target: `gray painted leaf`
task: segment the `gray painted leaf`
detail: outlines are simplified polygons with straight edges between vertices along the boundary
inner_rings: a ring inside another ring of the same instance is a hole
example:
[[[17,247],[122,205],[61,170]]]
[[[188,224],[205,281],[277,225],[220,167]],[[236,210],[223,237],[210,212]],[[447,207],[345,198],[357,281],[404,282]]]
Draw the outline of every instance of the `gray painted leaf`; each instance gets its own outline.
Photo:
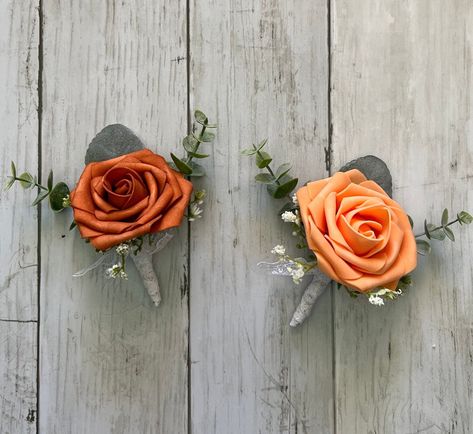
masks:
[[[368,155],[351,161],[343,166],[339,171],[345,172],[352,169],[358,169],[369,179],[374,181],[381,186],[386,193],[392,198],[392,178],[389,169],[384,161],[372,155]]]
[[[89,145],[86,153],[85,160],[86,164],[110,159],[142,149],[146,147],[139,137],[131,130],[123,125],[119,124],[113,124],[105,127],[96,135]]]

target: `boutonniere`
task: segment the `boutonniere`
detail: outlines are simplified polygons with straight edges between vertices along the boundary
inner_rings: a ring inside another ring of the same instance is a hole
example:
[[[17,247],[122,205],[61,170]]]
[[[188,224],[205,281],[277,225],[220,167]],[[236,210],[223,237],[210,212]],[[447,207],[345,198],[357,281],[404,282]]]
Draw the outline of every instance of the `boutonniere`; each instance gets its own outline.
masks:
[[[279,212],[283,221],[289,225],[296,240],[296,247],[305,253],[295,257],[289,254],[285,246],[276,244],[271,253],[277,258],[274,262],[261,262],[257,264],[276,275],[292,277],[294,283],[299,284],[306,275],[312,276],[289,325],[297,326],[307,318],[319,296],[335,282],[353,297],[365,296],[371,304],[381,306],[388,300],[395,300],[413,283],[410,274],[417,266],[417,254],[425,255],[431,251],[431,240],[455,240],[452,224],[471,224],[473,217],[466,211],[458,212],[452,220],[447,209],[443,211],[439,224],[434,225],[425,221],[419,235],[413,233],[414,223],[399,203],[392,199],[392,179],[386,164],[377,157],[368,156],[352,161],[328,178],[310,181],[293,193],[298,183],[298,179],[290,175],[291,165],[286,163],[273,170],[271,156],[263,150],[266,140],[259,145],[243,151],[243,155],[255,157],[257,167],[263,171],[255,176],[255,180],[266,185],[268,193],[274,198],[287,201]]]
[[[99,254],[97,260],[90,266],[73,274],[77,278],[97,268],[102,268],[107,278],[127,279],[127,259],[133,261],[154,304],[158,306],[161,300],[158,280],[152,264],[152,255],[163,248],[173,237],[172,229],[180,226],[184,217],[191,221],[201,217],[205,191],[194,191],[191,178],[205,176],[204,167],[194,161],[210,156],[201,152],[201,145],[211,143],[215,136],[211,130],[216,128],[201,111],[196,111],[192,132],[183,139],[185,155],[182,159],[171,153],[172,161],[168,162],[160,155],[147,148],[137,135],[125,126],[117,124],[107,126],[92,140],[86,152],[84,169],[72,192],[65,182],[54,183],[52,170],[45,185],[40,184],[30,172],[18,173],[15,164],[11,163],[11,173],[6,188],[10,188],[17,182],[25,189],[36,188],[38,193],[32,205],[37,205],[47,198],[51,209],[58,213],[71,207],[73,214],[71,229],[77,227],[82,238],[93,246]]]

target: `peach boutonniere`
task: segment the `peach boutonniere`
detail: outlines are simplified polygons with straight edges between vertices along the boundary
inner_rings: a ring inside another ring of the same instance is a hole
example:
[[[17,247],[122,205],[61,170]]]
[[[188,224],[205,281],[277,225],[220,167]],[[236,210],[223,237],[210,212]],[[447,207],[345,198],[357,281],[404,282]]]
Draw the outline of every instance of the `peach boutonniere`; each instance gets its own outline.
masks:
[[[279,213],[283,221],[290,225],[293,234],[297,240],[296,248],[302,250],[302,255],[291,255],[285,245],[276,245],[270,252],[277,257],[275,262],[262,262],[258,264],[276,275],[290,276],[297,285],[309,274],[310,279],[290,322],[291,327],[299,325],[308,317],[319,296],[335,281],[353,297],[366,296],[371,304],[381,306],[388,300],[396,299],[413,283],[410,274],[416,267],[418,254],[430,253],[431,239],[442,240],[448,238],[453,241],[454,235],[451,226],[456,223],[471,224],[473,217],[466,211],[459,212],[453,220],[449,221],[447,209],[443,211],[440,225],[434,225],[424,220],[424,231],[416,236],[413,232],[413,222],[400,205],[392,197],[392,179],[386,164],[375,156],[362,157],[349,163],[331,177],[308,182],[293,194],[299,179],[290,175],[291,165],[286,163],[275,169],[271,166],[273,159],[264,149],[266,141],[245,150],[241,154],[255,157],[256,166],[263,171],[255,176],[256,181],[265,184],[272,198],[286,200]]]

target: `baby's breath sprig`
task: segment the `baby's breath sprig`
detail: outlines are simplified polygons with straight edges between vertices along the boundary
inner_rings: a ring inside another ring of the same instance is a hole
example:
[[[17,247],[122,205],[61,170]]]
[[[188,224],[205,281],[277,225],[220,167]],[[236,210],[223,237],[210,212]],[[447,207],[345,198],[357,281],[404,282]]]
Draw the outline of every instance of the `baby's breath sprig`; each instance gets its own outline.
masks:
[[[201,206],[203,205],[203,200],[207,194],[205,190],[195,191],[193,200],[191,201],[189,205],[187,217],[189,222],[191,222],[202,217],[203,210]]]
[[[60,182],[55,185],[53,183],[53,171],[51,170],[49,174],[46,187],[37,182],[37,177],[26,171],[19,175],[17,175],[17,171],[15,163],[12,160],[11,165],[11,175],[7,178],[9,179],[4,188],[8,190],[18,181],[23,189],[28,189],[36,187],[38,190],[37,196],[31,206],[36,206],[49,196],[49,204],[52,210],[56,212],[59,212],[70,206],[70,191],[68,186],[64,182]]]
[[[116,264],[112,265],[111,267],[107,269],[105,273],[107,278],[114,278],[112,279],[120,278],[126,280],[129,278],[126,272],[126,258],[130,252],[130,242],[125,242],[120,244],[116,248],[116,252],[120,261]]]
[[[283,264],[287,273],[291,276],[295,284],[299,284],[304,276],[311,270],[316,267],[316,261],[311,262],[307,261],[303,258],[293,258],[287,254],[284,246],[280,245],[276,245],[270,252],[278,257],[278,262]]]
[[[430,254],[431,248],[430,240],[434,239],[442,241],[446,238],[450,239],[451,241],[455,241],[455,236],[450,226],[456,223],[462,224],[471,224],[473,221],[473,217],[468,212],[464,211],[459,212],[456,219],[449,221],[449,214],[448,209],[445,208],[442,214],[441,220],[441,224],[437,226],[431,223],[428,223],[426,219],[424,222],[424,232],[415,235],[417,247],[417,252],[422,255]],[[428,239],[418,239],[425,236]],[[411,226],[413,226],[412,220],[410,218]]]
[[[298,182],[298,178],[292,178],[289,174],[291,167],[291,163],[285,163],[279,166],[275,172],[271,167],[272,157],[266,152],[262,150],[267,143],[267,139],[265,139],[257,146],[253,144],[252,148],[243,150],[240,154],[248,156],[255,156],[256,166],[260,169],[266,169],[267,172],[261,172],[254,177],[256,181],[267,185],[267,191],[273,198],[280,199],[287,197],[287,198],[291,199],[290,194],[296,187]]]
[[[201,177],[205,175],[205,171],[203,167],[193,161],[194,158],[199,159],[204,159],[210,156],[207,154],[198,153],[199,148],[202,143],[212,143],[215,138],[215,133],[206,130],[218,128],[216,124],[210,124],[206,115],[201,110],[195,110],[194,115],[195,121],[192,127],[192,132],[183,139],[182,144],[186,152],[186,156],[182,158],[178,158],[175,154],[171,153],[172,162],[169,163],[174,169],[189,177]],[[200,124],[200,132],[196,135],[196,124]]]

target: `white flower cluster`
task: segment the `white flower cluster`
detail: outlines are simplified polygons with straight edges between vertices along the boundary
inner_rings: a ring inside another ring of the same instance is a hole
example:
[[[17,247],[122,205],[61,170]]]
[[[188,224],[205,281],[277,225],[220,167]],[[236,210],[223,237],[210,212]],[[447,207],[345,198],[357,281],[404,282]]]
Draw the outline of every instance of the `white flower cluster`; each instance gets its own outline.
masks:
[[[190,205],[189,214],[190,214],[188,220],[189,222],[195,221],[195,219],[201,218],[203,210],[199,207],[197,203],[193,203]]]
[[[295,284],[299,284],[304,276],[305,274],[304,268],[301,264],[294,262],[294,266],[286,266],[287,270],[290,274]]]
[[[298,207],[299,205],[296,193],[295,192],[292,196],[292,201],[294,205]]]
[[[114,265],[106,270],[106,277],[115,279],[116,278],[120,278],[126,280],[128,279],[128,274],[124,271],[122,266],[117,264],[114,264]]]
[[[392,300],[399,296],[403,294],[402,290],[400,289],[393,291],[387,288],[382,288],[377,291],[369,294],[368,299],[368,301],[372,304],[376,306],[382,306],[385,304],[384,301],[383,296]]]
[[[276,245],[271,251],[272,254],[280,256],[284,256],[285,254],[285,247],[281,245]]]
[[[129,245],[126,243],[120,243],[116,248],[116,253],[119,255],[127,256],[129,253],[129,249],[130,251]]]
[[[381,306],[384,305],[384,301],[379,295],[371,294],[368,299],[370,303],[377,306]]]
[[[298,225],[300,224],[300,220],[299,213],[297,210],[295,212],[287,211],[283,212],[281,216],[282,220],[287,223],[294,223]]]

